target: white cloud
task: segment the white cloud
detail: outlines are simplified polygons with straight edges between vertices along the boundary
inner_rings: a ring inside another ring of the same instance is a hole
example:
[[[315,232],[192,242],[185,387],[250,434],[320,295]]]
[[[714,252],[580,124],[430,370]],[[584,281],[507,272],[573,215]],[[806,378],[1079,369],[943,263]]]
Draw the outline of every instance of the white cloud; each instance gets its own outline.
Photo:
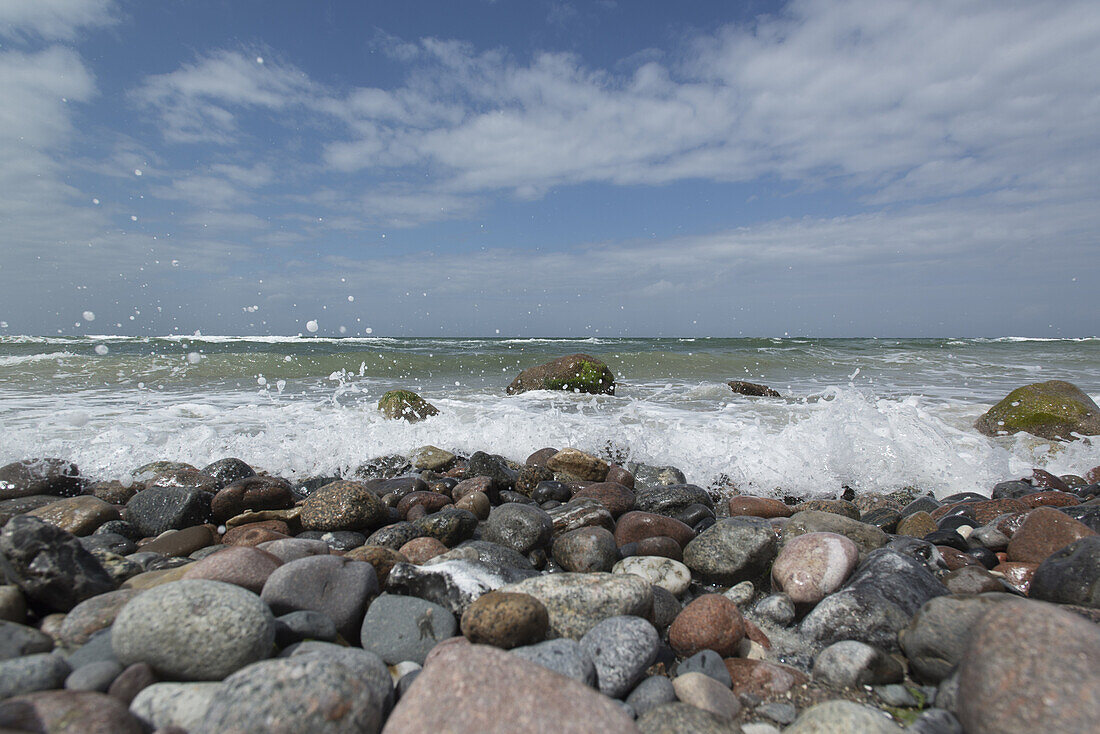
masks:
[[[46,40],[72,40],[81,28],[109,26],[117,21],[115,3],[111,0],[5,0],[0,5],[0,36],[15,38],[33,36]]]

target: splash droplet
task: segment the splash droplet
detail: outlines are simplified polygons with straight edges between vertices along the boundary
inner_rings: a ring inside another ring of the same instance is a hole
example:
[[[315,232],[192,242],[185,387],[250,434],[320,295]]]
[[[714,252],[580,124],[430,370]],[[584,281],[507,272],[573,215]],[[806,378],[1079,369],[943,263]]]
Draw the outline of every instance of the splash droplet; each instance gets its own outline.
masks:
[[[311,333],[317,332],[319,328],[317,320],[311,320],[306,323],[306,329]]]

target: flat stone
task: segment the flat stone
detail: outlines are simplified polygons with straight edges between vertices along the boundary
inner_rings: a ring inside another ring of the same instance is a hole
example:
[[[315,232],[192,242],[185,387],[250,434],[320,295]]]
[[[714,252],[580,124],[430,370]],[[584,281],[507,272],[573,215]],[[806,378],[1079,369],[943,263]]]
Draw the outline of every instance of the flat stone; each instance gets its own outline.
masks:
[[[618,616],[603,620],[590,629],[580,640],[581,647],[587,652],[595,664],[597,675],[597,684],[600,692],[613,698],[621,698],[630,692],[649,666],[654,662],[660,640],[657,631],[649,621],[636,616]]]
[[[1097,534],[1089,527],[1057,510],[1045,507],[1040,507],[1030,512],[1018,530],[1011,537],[1007,550],[1009,561],[1018,562],[1040,563],[1053,553],[1084,537]]]
[[[851,732],[859,732],[863,734],[899,734],[903,731],[887,713],[870,707],[844,700],[831,700],[816,705],[806,710],[788,727],[783,730],[785,734],[847,734]]]
[[[795,537],[808,533],[827,532],[842,535],[853,541],[859,549],[861,557],[883,546],[889,541],[889,537],[879,528],[839,514],[814,510],[806,510],[794,513],[782,529],[782,540],[785,544]]]
[[[744,620],[736,604],[720,594],[704,594],[685,606],[669,629],[669,643],[680,656],[689,657],[709,648],[724,658],[736,655],[741,641],[745,636]]]
[[[879,648],[854,640],[845,640],[835,643],[821,651],[814,660],[813,677],[831,686],[856,688],[867,685],[876,685],[901,682],[904,678],[905,672],[900,662]]]
[[[217,538],[208,525],[197,525],[184,529],[167,531],[151,542],[140,547],[143,552],[150,552],[172,557],[188,556],[198,550],[216,543]]]
[[[625,699],[625,703],[640,717],[653,708],[660,705],[676,701],[678,696],[670,679],[662,675],[654,675],[643,679]]]
[[[775,593],[760,599],[753,607],[752,614],[758,619],[779,627],[788,627],[796,616],[796,609],[789,596],[784,593]]]
[[[71,672],[71,668],[64,658],[54,653],[38,653],[0,661],[0,700],[7,698],[37,691],[62,688],[66,678]]]
[[[54,649],[54,639],[49,635],[45,634],[37,629],[21,624],[0,619],[0,661],[41,653],[48,653]]]
[[[1030,598],[1063,604],[1069,604],[1100,609],[1100,536],[1089,535],[1051,554],[1036,568],[1029,587]]]
[[[1093,730],[1100,719],[1100,651],[1100,627],[1078,616],[1048,603],[1013,599],[997,605],[981,618],[959,665],[959,693],[955,711],[967,734],[1013,734],[1027,732],[1081,732]]]
[[[697,536],[684,548],[684,563],[705,581],[727,585],[757,578],[766,573],[777,553],[778,548],[775,533],[767,520],[745,516],[720,520]]]
[[[488,646],[456,644],[442,647],[433,655],[395,708],[385,727],[386,734],[420,734],[424,732],[446,731],[455,734],[510,734],[520,731],[532,734],[586,734],[597,731],[607,734],[634,734],[638,732],[631,717],[619,705],[582,684],[551,672],[514,654]]]
[[[430,650],[441,641],[457,634],[457,625],[454,615],[442,606],[416,597],[382,594],[372,602],[362,623],[361,636],[363,648],[378,655],[382,660],[391,665],[407,660],[422,664]]]
[[[257,594],[261,592],[265,583],[272,573],[284,563],[277,556],[254,547],[240,546],[232,546],[204,558],[188,567],[181,578],[188,579],[203,579],[233,584]]]
[[[769,519],[774,518],[790,517],[793,513],[793,509],[778,499],[761,497],[737,496],[730,498],[728,504],[730,516],[751,516]]]
[[[563,533],[555,538],[552,547],[552,554],[556,563],[567,571],[583,573],[610,571],[619,559],[619,553],[612,533],[603,527],[585,527]]]
[[[635,502],[635,495],[629,488],[613,482],[599,482],[588,486],[572,495],[574,499],[591,499],[596,501],[606,508],[614,517],[618,517],[633,509]]]
[[[0,500],[16,499],[36,495],[48,495],[59,496],[79,494],[81,483],[80,472],[75,464],[57,458],[41,458],[16,461],[0,467]]]
[[[88,494],[59,500],[30,511],[28,514],[42,519],[74,535],[81,536],[88,535],[106,521],[121,519],[118,510],[115,506]]]
[[[194,682],[186,683],[165,682],[149,685],[136,695],[130,705],[130,711],[148,730],[176,727],[189,732],[195,730],[200,724],[209,706],[219,694],[222,688],[221,684],[216,682]]]
[[[620,547],[628,543],[640,541],[647,538],[660,536],[671,537],[682,547],[687,545],[695,536],[694,530],[684,523],[673,518],[648,512],[630,511],[619,517],[614,529],[614,535],[616,543]]]
[[[826,596],[838,590],[856,568],[859,558],[859,550],[855,543],[845,536],[826,532],[814,532],[793,537],[784,544],[772,567],[772,577],[775,588],[784,591],[795,604],[816,604]]]
[[[588,686],[595,687],[597,683],[595,664],[587,652],[575,639],[559,638],[531,645],[513,648],[510,653]]]
[[[210,494],[199,489],[183,487],[167,487],[153,486],[139,492],[127,503],[122,519],[131,524],[145,537],[155,537],[169,530],[181,529],[202,524],[210,520]]]
[[[701,504],[711,509],[714,507],[713,499],[705,489],[693,484],[674,484],[669,485],[649,487],[635,491],[635,509],[641,511],[672,517],[675,517],[692,504]]]
[[[919,511],[902,518],[898,523],[895,534],[911,537],[921,538],[939,529],[935,520],[927,511]]]
[[[653,707],[638,719],[637,727],[644,734],[679,734],[683,732],[691,732],[695,734],[741,734],[742,730],[736,722],[725,719],[715,714],[692,705],[678,701]]]
[[[283,510],[294,506],[294,499],[289,482],[278,478],[262,476],[249,476],[235,481],[222,488],[211,500],[211,511],[215,522],[224,522],[247,511],[270,510]]]
[[[144,661],[165,677],[187,680],[218,680],[246,665],[270,655],[274,639],[274,619],[269,607],[254,594],[234,585],[204,580],[184,580],[151,589],[133,599],[119,613],[112,628],[112,646],[120,662],[125,665]]]
[[[76,606],[66,615],[58,634],[58,642],[66,648],[76,648],[86,643],[94,633],[112,626],[120,610],[131,600],[143,592],[133,589],[121,589],[89,598]]]
[[[229,528],[220,541],[226,545],[257,547],[269,542],[288,539],[298,540],[289,536],[289,529],[285,523],[280,521],[262,521]]]
[[[566,448],[561,450],[547,460],[546,467],[552,471],[565,473],[579,479],[599,482],[603,482],[610,468],[607,462],[597,457],[574,448]]]
[[[372,564],[332,555],[320,555],[295,560],[278,567],[268,577],[263,585],[260,597],[276,615],[302,610],[319,611],[332,619],[341,635],[352,644],[358,641],[358,635],[369,600],[380,592]]]
[[[471,604],[461,618],[461,633],[473,643],[490,645],[506,649],[535,644],[544,639],[549,626],[549,618],[545,606],[532,595],[494,591],[481,596]]]
[[[687,591],[691,583],[692,578],[690,569],[682,563],[667,558],[652,556],[633,556],[622,560],[616,563],[611,570],[615,574],[628,573],[639,576],[655,586],[663,588],[675,596],[679,596]]]
[[[94,555],[84,549],[76,537],[38,518],[22,515],[11,518],[0,533],[0,550],[8,579],[18,585],[27,599],[34,606],[51,611],[67,611],[83,600],[113,590],[115,582]]]
[[[199,723],[189,730],[195,734],[224,734],[228,732],[309,732],[319,734],[342,734],[346,732],[380,732],[385,713],[385,702],[371,683],[363,678],[355,667],[321,654],[306,654],[255,663],[232,674],[220,685]]]
[[[725,720],[733,720],[740,711],[740,703],[729,688],[721,684],[712,678],[701,673],[689,672],[677,676],[672,682],[678,699],[683,702],[709,712]]]
[[[435,564],[422,566],[398,562],[392,569],[387,580],[387,591],[396,594],[418,597],[439,604],[459,618],[474,601],[485,593],[504,587],[533,573],[512,569],[496,569],[483,562],[471,560],[451,560]]]
[[[561,573],[535,577],[503,587],[503,591],[531,594],[546,606],[549,616],[551,634],[578,640],[599,622],[610,617],[625,615],[647,617],[651,612],[653,601],[651,585],[639,577],[629,574],[595,573]]]
[[[603,506],[594,500],[581,500],[576,502],[572,501],[547,511],[553,525],[553,534],[558,535],[586,527],[601,527],[610,531],[615,529],[615,521],[610,512]]]
[[[977,596],[941,596],[931,599],[922,606],[909,623],[898,635],[899,644],[909,662],[910,672],[919,680],[929,683],[937,683],[948,676],[962,659],[969,641],[982,617],[999,604],[1014,598],[1008,593],[990,593]]]
[[[341,480],[326,485],[318,489],[302,502],[300,520],[304,529],[328,531],[338,530],[371,531],[386,523],[388,516],[386,508],[364,483]]]
[[[283,538],[262,543],[253,547],[273,555],[285,564],[308,557],[330,555],[330,549],[327,544],[319,540],[299,538]]]
[[[66,678],[64,686],[66,690],[83,691],[92,691],[105,693],[114,681],[123,671],[123,666],[115,660],[102,660],[83,665],[75,670]]]
[[[544,546],[549,542],[553,529],[553,520],[546,512],[537,507],[513,503],[509,503],[493,508],[482,530],[482,535],[484,539],[513,549],[520,553],[527,553],[535,548]]]
[[[9,699],[0,704],[0,727],[5,731],[41,731],[53,734],[142,734],[142,727],[123,704],[108,696],[96,692],[86,691],[52,690],[28,694]]]

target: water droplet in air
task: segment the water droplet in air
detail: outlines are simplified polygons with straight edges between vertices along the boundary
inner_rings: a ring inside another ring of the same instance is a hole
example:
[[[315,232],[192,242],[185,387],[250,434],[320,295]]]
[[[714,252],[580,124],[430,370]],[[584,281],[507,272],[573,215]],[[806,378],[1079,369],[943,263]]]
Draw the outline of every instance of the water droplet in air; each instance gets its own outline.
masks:
[[[368,333],[368,335],[373,333],[373,329],[369,327],[364,330],[367,335]]]
[[[257,384],[261,386],[267,385],[267,381],[265,377],[261,375],[257,379]]]
[[[142,176],[143,174],[142,170],[140,169],[135,169],[134,171],[134,175],[137,176]]]
[[[90,322],[95,320],[95,313],[89,310],[83,312],[82,316],[84,320]]]
[[[197,364],[204,358],[201,354],[197,352],[190,352],[187,356],[187,361],[192,364]]]
[[[350,302],[354,302],[355,299],[353,295],[349,295],[346,299]]]
[[[94,349],[95,353],[101,356],[108,354],[109,350],[107,346],[102,344],[98,344],[100,345],[96,345]]]
[[[306,323],[306,328],[309,332],[314,333],[318,331],[319,326],[317,320],[311,320]]]

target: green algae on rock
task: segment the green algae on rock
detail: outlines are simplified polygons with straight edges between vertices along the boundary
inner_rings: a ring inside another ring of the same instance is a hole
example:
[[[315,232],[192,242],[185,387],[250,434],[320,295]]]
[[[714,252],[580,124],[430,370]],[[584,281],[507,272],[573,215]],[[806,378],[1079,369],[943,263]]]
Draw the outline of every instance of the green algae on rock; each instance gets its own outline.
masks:
[[[979,432],[989,436],[1012,434],[1022,431],[1047,439],[1072,440],[1074,433],[1085,435],[1100,435],[1100,407],[1083,391],[1071,383],[1058,380],[1031,384],[1016,389],[979,418],[974,425]]]
[[[559,358],[550,362],[523,370],[506,389],[507,394],[516,394],[532,390],[549,390],[570,391],[582,393],[614,395],[615,385],[615,376],[604,362],[587,354],[579,353]]]
[[[407,390],[393,390],[385,393],[379,401],[378,408],[388,419],[403,419],[409,422],[416,422],[438,414],[439,410],[415,393]]]

